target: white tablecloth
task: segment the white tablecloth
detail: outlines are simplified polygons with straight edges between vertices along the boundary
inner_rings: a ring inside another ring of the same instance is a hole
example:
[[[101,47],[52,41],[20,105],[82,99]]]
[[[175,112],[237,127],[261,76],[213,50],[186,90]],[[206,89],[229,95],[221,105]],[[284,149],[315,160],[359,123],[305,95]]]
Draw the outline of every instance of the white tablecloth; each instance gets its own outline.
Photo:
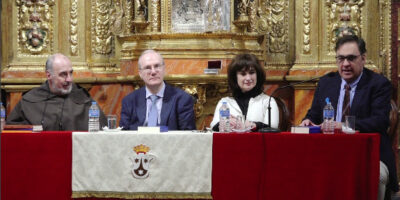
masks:
[[[155,134],[139,134],[135,131],[122,131],[118,132],[100,132],[96,133],[78,132],[73,132],[73,149],[72,184],[73,197],[143,198],[211,198],[212,141],[212,133],[201,133],[189,131],[174,131]],[[147,165],[147,170],[135,170],[134,162],[142,161],[142,169]]]

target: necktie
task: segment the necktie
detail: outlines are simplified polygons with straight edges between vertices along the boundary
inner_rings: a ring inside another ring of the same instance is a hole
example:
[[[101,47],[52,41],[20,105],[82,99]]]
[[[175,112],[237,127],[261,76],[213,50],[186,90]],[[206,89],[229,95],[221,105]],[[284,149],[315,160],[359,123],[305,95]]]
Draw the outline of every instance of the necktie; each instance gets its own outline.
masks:
[[[159,96],[153,95],[150,96],[152,103],[148,116],[148,126],[157,126],[158,120],[158,110],[156,104],[158,97]]]
[[[342,113],[342,121],[344,121],[344,118],[345,116],[350,114],[350,95],[351,87],[347,84],[344,86],[345,90],[345,94],[343,102]]]

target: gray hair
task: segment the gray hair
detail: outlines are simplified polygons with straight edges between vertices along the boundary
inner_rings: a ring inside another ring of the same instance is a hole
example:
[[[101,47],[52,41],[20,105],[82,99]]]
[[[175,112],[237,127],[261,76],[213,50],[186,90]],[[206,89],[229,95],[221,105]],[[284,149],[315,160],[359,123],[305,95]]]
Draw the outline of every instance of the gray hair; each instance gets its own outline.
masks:
[[[161,54],[156,51],[152,49],[147,50],[143,51],[138,60],[138,65],[140,70],[142,68],[141,63],[141,61],[144,55],[151,53],[155,53],[156,54],[160,57],[161,61],[161,64],[164,65],[165,65],[164,60]]]

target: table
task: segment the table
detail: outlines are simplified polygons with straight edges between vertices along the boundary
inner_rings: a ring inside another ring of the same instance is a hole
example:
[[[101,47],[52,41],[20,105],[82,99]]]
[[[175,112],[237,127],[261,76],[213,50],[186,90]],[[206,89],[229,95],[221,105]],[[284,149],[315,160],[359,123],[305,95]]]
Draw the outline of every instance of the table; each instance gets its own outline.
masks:
[[[312,134],[266,134],[254,133],[240,134],[232,133],[230,134],[214,134],[213,141],[212,195],[214,200],[225,199],[337,199],[376,199],[379,175],[379,134],[334,135]],[[71,183],[72,141],[71,132],[46,132],[42,133],[1,133],[1,198],[5,200],[16,199],[55,199],[59,200],[71,199]]]

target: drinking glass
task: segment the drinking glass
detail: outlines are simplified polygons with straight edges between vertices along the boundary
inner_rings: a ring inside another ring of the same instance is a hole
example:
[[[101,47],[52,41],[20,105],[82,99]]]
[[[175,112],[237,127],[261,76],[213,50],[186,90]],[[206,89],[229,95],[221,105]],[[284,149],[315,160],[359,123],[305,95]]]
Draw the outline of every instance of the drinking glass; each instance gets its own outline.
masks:
[[[245,129],[244,116],[242,115],[237,115],[236,118],[236,124],[235,129],[238,130],[243,130]]]
[[[115,115],[107,115],[108,130],[109,129],[116,129],[117,127],[117,116]]]
[[[349,134],[354,134],[355,132],[355,116],[351,116],[347,115],[349,116],[345,116],[345,121],[343,125],[342,123],[342,132]]]

